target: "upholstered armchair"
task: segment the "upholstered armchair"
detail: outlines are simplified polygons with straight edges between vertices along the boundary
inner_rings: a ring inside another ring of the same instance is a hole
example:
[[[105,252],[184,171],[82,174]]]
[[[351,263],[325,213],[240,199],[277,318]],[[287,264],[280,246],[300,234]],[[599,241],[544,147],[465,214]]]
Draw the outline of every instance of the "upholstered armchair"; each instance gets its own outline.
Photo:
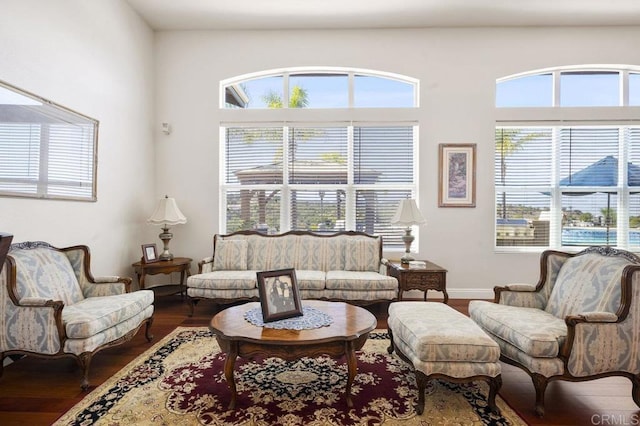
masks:
[[[548,383],[557,380],[582,381],[611,376],[624,376],[631,380],[633,401],[640,407],[640,258],[631,253],[607,247],[592,247],[575,254],[547,250],[542,254],[540,278],[537,285],[517,284],[494,288],[495,303],[484,301],[471,301],[469,307],[470,316],[500,345],[502,361],[520,367],[531,376],[536,392],[535,413],[544,416],[544,394]]]
[[[131,279],[116,277],[93,277],[90,271],[90,254],[87,246],[56,248],[44,242],[26,242],[12,245],[0,274],[0,377],[2,373],[2,362],[6,356],[20,354],[55,358],[68,356],[75,358],[83,371],[81,388],[88,388],[89,367],[94,354],[103,349],[123,343],[132,338],[142,325],[146,323],[146,339],[151,341],[150,327],[153,321],[154,299],[152,290],[130,291]]]

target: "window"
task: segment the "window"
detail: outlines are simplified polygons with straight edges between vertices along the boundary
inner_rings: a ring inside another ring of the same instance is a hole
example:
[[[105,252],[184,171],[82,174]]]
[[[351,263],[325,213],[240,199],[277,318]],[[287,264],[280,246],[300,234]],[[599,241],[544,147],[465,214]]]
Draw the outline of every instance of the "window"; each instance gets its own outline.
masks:
[[[281,76],[271,74],[264,77],[222,83],[224,97],[223,106],[234,119],[221,124],[223,182],[221,186],[221,204],[224,210],[222,228],[227,232],[256,228],[272,234],[289,230],[311,230],[317,232],[335,232],[341,230],[357,230],[384,236],[385,247],[404,247],[401,240],[402,228],[389,223],[401,199],[416,195],[417,189],[415,154],[417,143],[417,127],[415,116],[417,81],[346,70],[333,71],[291,70]],[[243,106],[229,103],[229,95],[234,87],[242,87],[243,99],[261,99],[262,106],[250,101]],[[406,120],[386,120],[386,108],[406,108]],[[369,113],[355,115],[358,107],[346,109],[358,96],[362,94],[361,101]],[[369,78],[365,97],[363,86],[358,89],[358,79]],[[385,108],[381,101],[388,96],[390,104]],[[288,94],[288,100],[281,98],[282,93]],[[338,110],[335,115],[327,111]]]
[[[41,98],[0,82],[0,196],[8,196],[95,201],[96,151],[98,122]]]
[[[498,248],[555,247],[607,245],[640,250],[640,121],[637,108],[630,106],[633,97],[620,89],[631,91],[633,74],[625,70],[558,70],[499,81],[496,102],[499,118],[496,125],[495,158],[494,166],[496,203],[495,243]],[[535,75],[556,81],[549,87],[550,93],[533,93],[527,82],[536,82]],[[504,100],[517,97],[521,93],[525,107],[516,111],[510,108],[517,105]],[[535,100],[543,95],[555,101],[548,107],[537,105]],[[564,111],[562,107],[582,107]]]

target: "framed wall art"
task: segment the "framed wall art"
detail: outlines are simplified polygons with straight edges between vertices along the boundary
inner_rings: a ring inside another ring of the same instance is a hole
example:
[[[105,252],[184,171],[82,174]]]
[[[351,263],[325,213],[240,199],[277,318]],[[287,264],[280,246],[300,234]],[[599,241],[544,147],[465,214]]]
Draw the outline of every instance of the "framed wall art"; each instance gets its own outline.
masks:
[[[298,289],[296,277],[294,269],[284,269],[272,271],[262,271],[257,273],[258,286],[264,323],[277,320],[299,316],[303,315],[301,302]]]
[[[158,261],[158,258],[156,244],[143,244],[142,246],[143,258],[143,262],[146,263],[152,263]]]
[[[475,181],[476,157],[476,144],[439,144],[439,187],[438,191],[439,199],[439,207],[475,207],[476,199],[475,193],[476,185]]]

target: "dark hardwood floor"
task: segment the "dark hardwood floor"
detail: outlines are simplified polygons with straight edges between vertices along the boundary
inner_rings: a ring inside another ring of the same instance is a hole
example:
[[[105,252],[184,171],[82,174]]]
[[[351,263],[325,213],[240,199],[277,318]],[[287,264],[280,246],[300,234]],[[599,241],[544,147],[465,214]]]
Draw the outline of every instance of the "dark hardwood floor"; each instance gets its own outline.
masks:
[[[0,379],[0,425],[49,425],[96,387],[177,326],[207,326],[212,315],[216,312],[213,304],[200,302],[193,317],[187,317],[188,308],[186,303],[178,295],[157,298],[155,320],[152,328],[155,338],[151,344],[146,341],[143,331],[139,332],[134,339],[118,347],[104,350],[94,357],[90,374],[91,387],[86,393],[80,390],[81,373],[73,359],[46,360],[33,357],[26,357],[5,367],[3,375]],[[528,375],[517,368],[503,364],[503,385],[499,393],[530,425],[640,425],[640,411],[631,398],[631,383],[624,378],[608,378],[579,383],[553,382],[548,386],[546,394],[546,416],[541,419],[533,415],[534,388]],[[386,328],[387,304],[378,304],[367,307],[378,317],[378,328]],[[469,300],[449,299],[449,305],[466,314]]]

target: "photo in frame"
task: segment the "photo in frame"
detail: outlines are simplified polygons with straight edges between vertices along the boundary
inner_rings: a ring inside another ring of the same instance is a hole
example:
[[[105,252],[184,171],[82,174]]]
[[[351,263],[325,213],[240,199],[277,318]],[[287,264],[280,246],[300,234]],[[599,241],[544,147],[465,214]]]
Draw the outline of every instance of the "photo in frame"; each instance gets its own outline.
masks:
[[[271,271],[262,271],[257,273],[257,280],[264,323],[303,315],[301,302],[298,289],[296,277],[294,269],[283,269]]]
[[[476,144],[439,144],[439,186],[438,190],[439,202],[439,207],[475,207],[476,201],[476,197],[475,193],[476,187]]]
[[[143,262],[146,263],[151,263],[155,262],[159,260],[158,258],[156,244],[143,244],[142,246],[143,258]]]

